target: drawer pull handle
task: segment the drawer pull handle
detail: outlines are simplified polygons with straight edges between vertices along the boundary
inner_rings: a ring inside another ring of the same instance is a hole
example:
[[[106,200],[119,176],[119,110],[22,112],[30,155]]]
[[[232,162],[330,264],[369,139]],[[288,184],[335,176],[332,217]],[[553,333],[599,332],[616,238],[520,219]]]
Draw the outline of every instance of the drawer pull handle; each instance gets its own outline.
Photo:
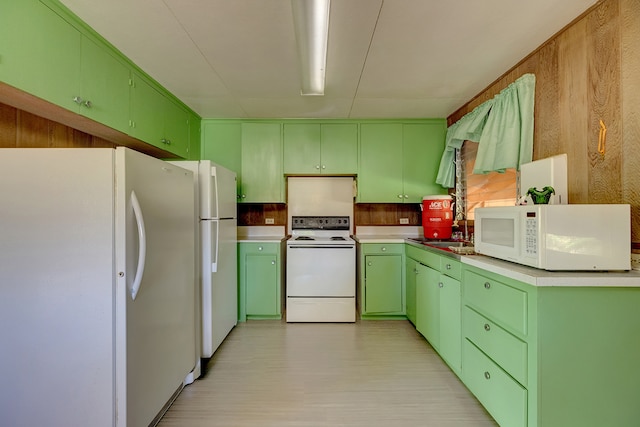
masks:
[[[490,282],[485,282],[484,284],[484,288],[486,289],[490,289],[491,285]]]
[[[484,374],[485,379],[489,380],[490,378],[490,373],[487,371],[485,371]]]
[[[490,331],[491,328],[489,324],[484,324],[484,330],[486,331]]]

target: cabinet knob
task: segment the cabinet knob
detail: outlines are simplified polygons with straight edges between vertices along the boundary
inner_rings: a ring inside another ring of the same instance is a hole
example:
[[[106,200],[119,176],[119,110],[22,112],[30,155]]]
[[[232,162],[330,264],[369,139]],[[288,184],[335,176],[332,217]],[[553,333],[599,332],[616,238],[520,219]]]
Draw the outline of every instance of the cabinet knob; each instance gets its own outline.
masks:
[[[372,266],[372,263],[370,262],[367,263],[368,266]]]
[[[241,198],[244,198],[242,199],[246,198],[246,195],[242,194],[244,195],[241,195]]]
[[[397,198],[398,197],[400,199],[404,198],[403,197],[403,195],[402,194],[398,194]]]
[[[409,197],[406,193],[404,196],[405,199],[408,199]]]
[[[490,282],[485,282],[484,284],[484,288],[486,289],[490,289],[491,285]]]
[[[322,165],[322,169],[326,169],[326,166],[324,165]]]
[[[485,371],[484,374],[485,379],[489,380],[490,378],[490,373],[487,371]]]
[[[73,97],[73,102],[74,102],[79,105],[81,105],[83,103],[83,99],[81,97],[77,96]]]
[[[443,288],[443,282],[439,282],[438,284],[439,288]]]
[[[486,331],[490,331],[491,328],[489,324],[484,324],[484,330]]]
[[[271,263],[273,265],[275,265],[275,260],[272,260]]]
[[[315,168],[315,169],[319,170],[320,169],[320,165],[316,165]]]
[[[261,247],[260,245],[258,248],[259,251],[262,251],[263,249],[262,245]]]
[[[446,267],[444,267],[448,270],[452,269],[451,268],[451,264],[446,264]]]
[[[381,251],[385,252],[383,251],[386,251],[386,247],[382,247],[381,250]]]
[[[91,108],[92,106],[92,105],[91,101],[87,100],[88,101],[84,101],[83,105],[88,108]]]
[[[417,268],[413,268],[415,269],[413,270],[415,274],[419,274],[419,270]]]

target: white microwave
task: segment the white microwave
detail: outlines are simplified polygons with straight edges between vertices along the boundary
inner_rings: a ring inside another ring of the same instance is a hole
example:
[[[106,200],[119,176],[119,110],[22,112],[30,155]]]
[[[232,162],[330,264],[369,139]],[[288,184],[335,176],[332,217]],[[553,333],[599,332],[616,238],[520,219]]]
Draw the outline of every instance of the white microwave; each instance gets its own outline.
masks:
[[[475,252],[537,268],[554,271],[584,271],[629,270],[631,246],[630,204],[567,204],[565,205],[536,205],[476,208],[474,227]]]

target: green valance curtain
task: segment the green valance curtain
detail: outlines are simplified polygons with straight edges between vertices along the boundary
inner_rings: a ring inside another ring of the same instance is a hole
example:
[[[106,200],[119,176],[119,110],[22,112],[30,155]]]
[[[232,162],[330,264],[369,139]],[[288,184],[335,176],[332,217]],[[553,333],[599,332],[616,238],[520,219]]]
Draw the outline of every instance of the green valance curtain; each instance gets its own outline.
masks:
[[[519,169],[520,164],[532,161],[535,84],[535,75],[525,74],[507,87],[492,99],[485,102],[450,126],[447,131],[445,146],[436,182],[446,188],[454,187],[455,180],[455,149],[460,149],[465,139],[479,143],[477,156],[473,173],[481,174],[513,168]]]

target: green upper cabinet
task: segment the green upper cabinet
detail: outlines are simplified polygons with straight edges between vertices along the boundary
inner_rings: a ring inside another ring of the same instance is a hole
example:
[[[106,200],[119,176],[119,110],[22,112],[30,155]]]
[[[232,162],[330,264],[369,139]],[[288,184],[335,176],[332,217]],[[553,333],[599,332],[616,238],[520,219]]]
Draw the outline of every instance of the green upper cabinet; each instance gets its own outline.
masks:
[[[281,128],[280,123],[264,122],[246,122],[242,124],[241,171],[241,177],[239,201],[247,203],[284,203],[284,182],[282,162],[282,151]]]
[[[369,203],[421,203],[423,196],[429,194],[442,194],[447,191],[435,183],[439,162],[443,151],[446,126],[444,119],[431,119],[427,121],[411,123],[362,123],[361,129],[358,202]]]
[[[154,85],[135,72],[131,84],[131,118],[129,132],[132,136],[184,158],[188,158],[189,150],[189,138],[191,132],[189,126],[189,113],[154,87]]]
[[[0,4],[0,80],[43,99],[71,110],[77,110],[78,106],[72,99],[79,94],[81,65],[81,33],[62,18],[38,0],[29,0],[11,1],[3,0]]]
[[[129,68],[124,62],[112,54],[106,46],[101,46],[86,36],[46,5],[36,0],[4,1],[0,13],[0,36],[2,43],[0,54],[0,80],[50,102],[123,132],[127,132],[129,116]]]
[[[127,133],[129,126],[129,92],[130,70],[125,64],[111,54],[104,48],[83,36],[81,46],[81,84],[80,89],[74,97],[79,113],[119,131]]]
[[[358,201],[372,203],[397,203],[403,201],[402,194],[402,123],[362,123],[361,128],[360,155],[360,164],[358,176]]]
[[[239,176],[241,171],[242,122],[238,120],[226,120],[202,119],[202,135],[201,158],[205,160],[210,160],[227,168],[234,171]],[[238,187],[238,192],[240,191],[240,187]],[[240,185],[239,179],[237,184]]]
[[[444,149],[446,129],[446,124],[444,120],[436,120],[430,123],[415,123],[403,125],[403,202],[420,203],[425,195],[446,194],[448,190],[435,183],[442,154]]]
[[[357,174],[357,168],[358,126],[353,123],[284,123],[283,128],[284,160],[284,174]]]

